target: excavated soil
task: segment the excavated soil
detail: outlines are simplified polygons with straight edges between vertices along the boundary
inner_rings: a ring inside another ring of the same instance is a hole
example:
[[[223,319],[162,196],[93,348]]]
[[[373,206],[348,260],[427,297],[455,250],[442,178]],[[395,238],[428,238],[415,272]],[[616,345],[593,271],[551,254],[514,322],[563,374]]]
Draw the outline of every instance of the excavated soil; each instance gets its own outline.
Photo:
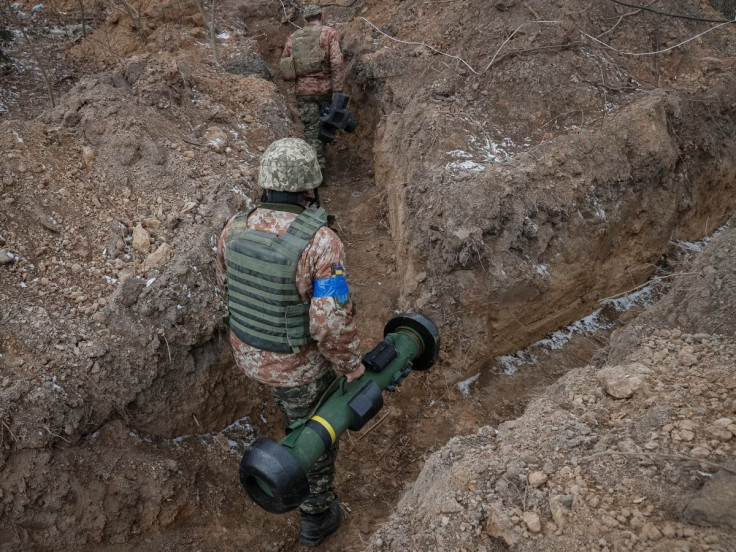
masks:
[[[678,517],[689,499],[709,503],[708,487],[729,487],[728,472],[712,469],[733,457],[726,419],[735,419],[729,369],[733,364],[732,229],[717,238],[706,258],[685,269],[679,256],[725,223],[735,210],[734,25],[721,26],[682,47],[673,47],[716,24],[658,16],[609,3],[460,0],[451,2],[362,0],[327,10],[343,37],[352,109],[361,124],[353,135],[342,135],[329,151],[330,182],[320,194],[347,248],[347,265],[365,351],[380,338],[384,323],[398,310],[420,310],[439,323],[444,345],[437,367],[410,377],[366,430],[343,436],[337,476],[346,525],[322,549],[652,549],[734,549],[728,528],[700,529],[704,513]],[[224,302],[214,280],[213,247],[225,220],[257,199],[258,156],[272,140],[299,133],[292,91],[273,71],[295,14],[293,2],[224,0],[216,5],[219,63],[215,63],[200,9],[191,1],[86,2],[83,28],[79,2],[15,4],[55,89],[55,107],[20,35],[1,47],[14,61],[0,70],[0,550],[297,550],[298,515],[266,515],[246,498],[235,476],[240,455],[256,436],[280,437],[281,418],[265,392],[234,369],[223,324]],[[596,372],[607,360],[609,367],[638,366],[643,385],[630,399],[612,400]],[[710,6],[668,2],[667,11],[722,19]],[[670,51],[652,56],[625,56],[590,39],[591,35],[622,52]],[[637,455],[650,452],[698,458],[704,465],[661,457]],[[542,471],[548,480],[533,487],[530,475]]]

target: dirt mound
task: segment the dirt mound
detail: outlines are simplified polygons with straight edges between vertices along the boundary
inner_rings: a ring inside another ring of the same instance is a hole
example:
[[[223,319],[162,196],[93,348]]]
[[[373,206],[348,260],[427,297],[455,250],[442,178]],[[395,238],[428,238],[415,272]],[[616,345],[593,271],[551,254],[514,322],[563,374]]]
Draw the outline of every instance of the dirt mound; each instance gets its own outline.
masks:
[[[601,369],[589,367],[571,371],[528,407],[523,417],[494,428],[484,427],[474,436],[455,438],[431,458],[387,525],[372,538],[370,550],[460,549],[473,550],[730,550],[736,547],[736,466],[733,462],[736,433],[736,377],[733,372],[736,344],[732,335],[684,333],[678,326],[666,329],[673,293],[630,327],[639,333],[641,343]],[[736,296],[734,286],[707,300],[711,288],[708,275],[731,277],[736,230],[729,229],[716,239],[690,269],[702,279],[678,288],[681,299],[702,308],[676,319],[686,327],[696,324],[705,311],[715,315]],[[708,271],[712,259],[729,259]]]
[[[4,330],[0,348],[1,494],[4,516],[23,534],[31,519],[45,519],[31,539],[47,539],[60,534],[71,543],[125,538],[156,523],[166,525],[190,505],[190,498],[173,501],[174,491],[147,496],[141,484],[132,487],[128,505],[135,510],[142,502],[172,507],[170,515],[156,511],[137,520],[110,509],[99,519],[95,501],[114,495],[115,480],[101,483],[97,491],[78,492],[84,480],[115,465],[117,455],[109,440],[94,440],[91,436],[116,417],[148,436],[171,437],[220,429],[254,411],[253,385],[233,368],[222,318],[223,301],[214,283],[213,247],[226,218],[250,201],[257,155],[276,135],[288,133],[291,123],[283,98],[262,78],[221,73],[214,86],[208,69],[185,58],[135,57],[114,71],[86,77],[37,121],[0,121],[0,139],[4,153],[0,176],[4,209],[0,219],[0,321]],[[152,472],[172,473],[161,459]],[[72,467],[76,447],[83,447],[78,467]],[[145,450],[137,461],[147,462],[152,452]],[[79,518],[73,528],[62,520]],[[106,432],[127,435],[121,427]],[[187,486],[180,476],[176,488]]]

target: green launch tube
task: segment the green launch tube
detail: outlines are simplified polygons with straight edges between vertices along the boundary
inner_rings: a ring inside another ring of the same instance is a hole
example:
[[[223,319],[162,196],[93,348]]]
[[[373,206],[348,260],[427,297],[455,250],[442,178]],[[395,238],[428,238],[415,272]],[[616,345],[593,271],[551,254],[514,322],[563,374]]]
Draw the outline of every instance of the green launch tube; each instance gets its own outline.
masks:
[[[275,513],[283,513],[297,508],[308,495],[309,489],[306,475],[324,452],[335,444],[342,433],[348,429],[355,431],[360,430],[383,406],[382,390],[394,390],[412,370],[427,370],[435,363],[439,352],[440,338],[436,326],[427,318],[416,313],[405,313],[392,318],[384,329],[384,339],[362,359],[367,369],[362,377],[348,384],[343,376],[338,378],[324,394],[314,411],[309,417],[291,424],[289,434],[279,443],[266,439],[257,439],[241,460],[239,474],[241,483],[251,498],[265,510]]]

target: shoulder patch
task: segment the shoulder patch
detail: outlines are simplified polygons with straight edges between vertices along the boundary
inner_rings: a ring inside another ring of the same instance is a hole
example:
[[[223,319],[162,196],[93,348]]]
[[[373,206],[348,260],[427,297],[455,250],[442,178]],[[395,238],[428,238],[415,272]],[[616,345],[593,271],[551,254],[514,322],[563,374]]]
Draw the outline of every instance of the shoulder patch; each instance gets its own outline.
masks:
[[[329,278],[314,279],[314,286],[313,297],[317,298],[324,297],[332,297],[342,304],[347,303],[349,296],[349,288],[344,275],[344,268],[339,265],[333,267],[333,275]]]

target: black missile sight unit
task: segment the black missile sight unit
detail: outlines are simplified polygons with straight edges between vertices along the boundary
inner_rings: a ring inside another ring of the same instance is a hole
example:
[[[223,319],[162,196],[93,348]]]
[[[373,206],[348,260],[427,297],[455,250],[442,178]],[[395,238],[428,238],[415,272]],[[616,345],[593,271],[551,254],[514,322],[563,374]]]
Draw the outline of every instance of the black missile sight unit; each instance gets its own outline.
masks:
[[[332,143],[336,137],[337,131],[341,129],[351,134],[357,127],[357,121],[347,110],[347,105],[350,97],[341,93],[336,93],[333,98],[330,104],[326,103],[321,106],[319,121],[319,132],[318,136],[319,140],[326,144]]]

